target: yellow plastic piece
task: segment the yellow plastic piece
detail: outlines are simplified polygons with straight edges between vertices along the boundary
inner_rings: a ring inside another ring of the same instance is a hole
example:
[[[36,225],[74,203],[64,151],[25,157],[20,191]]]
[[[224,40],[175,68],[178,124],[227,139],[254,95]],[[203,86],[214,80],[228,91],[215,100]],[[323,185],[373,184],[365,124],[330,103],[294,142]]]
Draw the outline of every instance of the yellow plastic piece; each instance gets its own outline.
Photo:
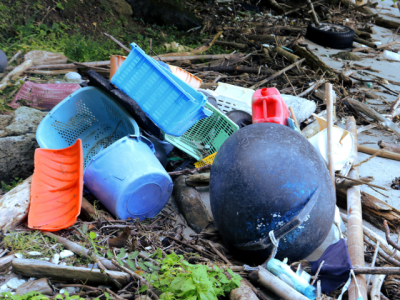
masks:
[[[212,165],[215,157],[217,153],[217,152],[214,153],[208,156],[202,160],[197,162],[194,164],[196,168],[198,168],[202,166],[206,166],[204,165],[208,164]]]

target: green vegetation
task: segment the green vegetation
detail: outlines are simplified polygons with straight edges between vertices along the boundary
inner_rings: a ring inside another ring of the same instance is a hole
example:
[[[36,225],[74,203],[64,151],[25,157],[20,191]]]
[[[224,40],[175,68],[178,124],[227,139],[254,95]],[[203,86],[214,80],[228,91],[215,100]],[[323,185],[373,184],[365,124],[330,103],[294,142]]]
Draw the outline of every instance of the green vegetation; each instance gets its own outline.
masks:
[[[161,300],[176,300],[180,299],[195,300],[217,300],[217,296],[222,296],[234,289],[240,286],[241,277],[230,270],[227,270],[228,276],[224,274],[225,271],[215,266],[215,270],[205,265],[198,264],[194,265],[183,260],[183,256],[172,253],[160,261],[161,267],[159,272],[155,272],[147,276],[148,281],[156,288],[164,292],[160,297]]]
[[[111,10],[107,1],[85,1],[85,5],[80,0],[70,0],[54,2],[51,6],[57,13],[51,12],[46,16],[48,4],[46,0],[5,0],[0,3],[0,31],[4,33],[0,38],[0,49],[6,52],[9,58],[18,50],[26,52],[33,50],[43,50],[62,53],[72,60],[77,62],[107,60],[112,55],[127,55],[119,46],[101,33],[106,31],[126,45],[135,42],[147,53],[152,55],[166,53],[163,45],[174,41],[180,44],[194,48],[201,44],[201,39],[207,36],[196,33],[190,34],[171,28],[145,24],[144,20],[128,20],[124,17],[117,17],[116,13]],[[96,14],[96,10],[91,11],[94,7],[103,13],[96,20],[88,20],[79,13],[74,18],[58,17],[80,11],[85,16]],[[222,47],[213,46],[209,53],[227,53]],[[150,39],[152,44],[152,52],[150,48]],[[87,2],[91,2],[89,6]]]
[[[2,298],[14,300],[49,300],[49,298],[38,292],[30,292],[26,294],[22,295],[13,295],[9,292],[5,293],[0,293],[0,298]],[[84,298],[81,298],[79,295],[71,296],[66,292],[65,291],[65,295],[58,295],[54,298],[52,299],[71,300],[84,300]],[[105,296],[107,300],[112,299],[109,294],[105,292],[104,295]],[[99,298],[95,298],[94,300],[99,300]]]
[[[9,185],[7,184],[3,181],[1,181],[1,188],[4,192],[8,192],[9,191],[23,182],[23,179],[21,178],[16,177]]]

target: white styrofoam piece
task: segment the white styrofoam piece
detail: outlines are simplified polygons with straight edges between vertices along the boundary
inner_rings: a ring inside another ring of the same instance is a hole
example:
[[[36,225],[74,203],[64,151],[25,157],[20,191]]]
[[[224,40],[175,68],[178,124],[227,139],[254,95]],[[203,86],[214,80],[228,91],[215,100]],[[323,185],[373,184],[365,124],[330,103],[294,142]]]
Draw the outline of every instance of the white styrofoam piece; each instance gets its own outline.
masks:
[[[301,123],[310,117],[315,111],[317,107],[315,102],[300,97],[289,95],[281,94],[282,97],[286,104],[288,108],[291,106],[297,119],[299,123]]]

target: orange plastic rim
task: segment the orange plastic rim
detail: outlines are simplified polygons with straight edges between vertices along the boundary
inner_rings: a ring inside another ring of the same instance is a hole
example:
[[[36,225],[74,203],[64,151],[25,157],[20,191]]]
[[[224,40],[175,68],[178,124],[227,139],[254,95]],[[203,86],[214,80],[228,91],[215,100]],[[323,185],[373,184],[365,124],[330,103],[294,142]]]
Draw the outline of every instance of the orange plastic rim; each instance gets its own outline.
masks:
[[[122,64],[125,61],[126,57],[127,56],[111,55],[110,58],[110,81],[111,79]]]
[[[46,231],[56,231],[70,227],[75,223],[80,213],[82,203],[83,185],[83,156],[82,143],[79,138],[76,143],[70,147],[58,150],[44,149],[36,149],[35,154],[35,169],[31,186],[31,200],[28,218],[28,228]]]

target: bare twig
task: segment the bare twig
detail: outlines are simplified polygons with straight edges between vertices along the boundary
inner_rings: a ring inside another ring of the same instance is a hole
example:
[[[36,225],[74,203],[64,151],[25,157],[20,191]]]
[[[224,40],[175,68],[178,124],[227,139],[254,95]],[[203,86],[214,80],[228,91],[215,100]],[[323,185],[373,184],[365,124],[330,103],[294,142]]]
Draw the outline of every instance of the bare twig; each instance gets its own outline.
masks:
[[[112,36],[104,32],[103,33],[103,34],[112,40],[126,51],[129,53],[131,52],[131,50],[125,46],[120,42]]]
[[[386,239],[388,243],[389,244],[395,248],[395,249],[400,250],[400,245],[399,245],[393,241],[390,237],[390,229],[386,220],[385,219],[383,226],[384,224],[384,229],[386,237]]]

